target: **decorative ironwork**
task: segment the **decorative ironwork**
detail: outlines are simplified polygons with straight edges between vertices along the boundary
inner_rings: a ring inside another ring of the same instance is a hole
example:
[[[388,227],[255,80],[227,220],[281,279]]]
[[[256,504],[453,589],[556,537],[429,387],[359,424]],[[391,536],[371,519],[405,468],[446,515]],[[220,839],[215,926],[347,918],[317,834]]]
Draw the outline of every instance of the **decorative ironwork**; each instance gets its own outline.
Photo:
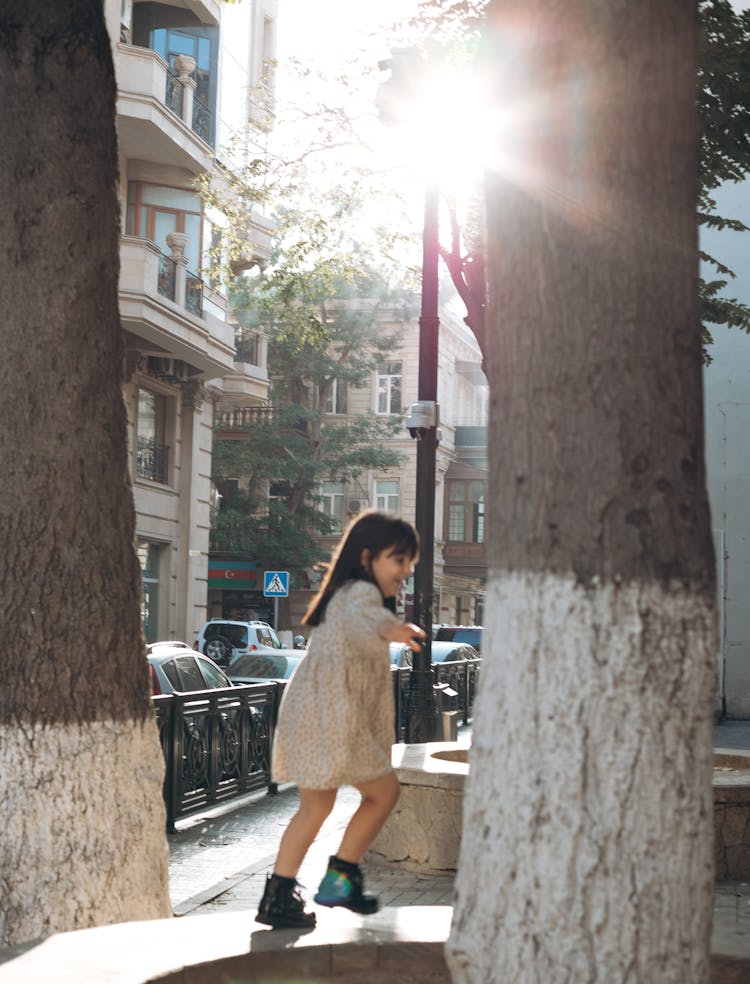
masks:
[[[146,437],[137,437],[136,472],[137,477],[146,479],[163,484],[168,484],[168,473],[169,447],[156,443],[153,439]]]
[[[263,787],[273,791],[270,773],[271,750],[279,706],[286,683],[270,682],[196,693],[166,695],[152,698],[165,765],[164,795],[169,826],[173,831],[176,820]],[[432,671],[438,679],[455,680],[458,697],[452,699],[456,709],[463,712],[463,723],[468,722],[479,675],[480,659],[446,664],[433,664]],[[395,736],[397,741],[405,741],[411,669],[392,668],[395,710]]]
[[[254,771],[258,770],[263,771],[268,769],[270,760],[270,748],[269,733],[266,724],[266,715],[267,711],[253,706],[250,710],[250,721],[248,747],[250,763]]]
[[[203,291],[204,285],[202,280],[195,274],[190,272],[186,272],[185,293],[185,306],[187,310],[199,317],[203,318]]]
[[[232,712],[220,713],[219,722],[220,739],[219,750],[219,770],[222,778],[239,778],[240,772],[241,744],[241,716],[235,708]]]
[[[184,87],[177,77],[171,71],[167,71],[166,81],[165,104],[171,110],[182,119],[183,114],[184,96]]]
[[[191,791],[207,787],[209,782],[209,742],[201,726],[204,722],[199,722],[194,719],[183,719],[184,738],[183,751],[183,770],[182,781],[184,790]]]
[[[411,680],[411,668],[400,668],[392,667],[391,670],[394,693],[394,708],[395,742],[405,742],[408,723],[409,709],[409,695]]]
[[[176,292],[176,264],[174,260],[160,252],[157,286],[158,293],[174,301]]]
[[[192,128],[197,135],[207,143],[211,145],[211,113],[208,107],[198,98],[194,96],[193,105]]]

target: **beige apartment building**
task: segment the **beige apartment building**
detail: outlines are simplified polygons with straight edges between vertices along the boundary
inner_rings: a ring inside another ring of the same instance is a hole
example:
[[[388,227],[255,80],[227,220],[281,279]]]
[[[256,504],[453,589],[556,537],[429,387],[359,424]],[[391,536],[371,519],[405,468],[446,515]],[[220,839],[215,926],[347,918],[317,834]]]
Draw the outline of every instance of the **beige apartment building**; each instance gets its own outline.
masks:
[[[436,462],[433,623],[482,624],[486,573],[484,525],[487,482],[486,436],[487,430],[488,386],[481,368],[481,354],[475,338],[458,314],[446,307],[440,313],[438,370],[439,440]],[[327,510],[344,523],[362,507],[396,512],[413,522],[415,517],[417,443],[404,428],[402,437],[394,439],[394,444],[404,457],[401,465],[387,473],[365,473],[355,487],[328,486]],[[392,361],[380,365],[372,377],[370,389],[351,392],[348,412],[385,413],[408,410],[417,399],[419,367],[419,330],[416,319],[403,330],[401,348],[394,351]],[[399,603],[406,614],[410,613],[412,599],[408,587]]]
[[[143,614],[146,639],[176,638],[191,642],[206,616],[207,578],[211,497],[211,451],[216,406],[256,406],[266,401],[268,386],[265,346],[262,336],[237,337],[227,317],[226,289],[206,277],[208,251],[221,235],[222,217],[206,213],[196,187],[196,177],[217,167],[229,139],[256,116],[249,89],[262,75],[264,62],[274,54],[277,0],[246,0],[232,5],[209,0],[104,0],[118,89],[117,111],[122,235],[121,239],[119,303],[126,350],[124,397],[127,406],[130,459],[136,511],[137,547],[143,571]],[[253,214],[249,227],[247,265],[264,262],[270,254],[271,227],[264,215]]]
[[[488,389],[481,367],[481,354],[475,339],[459,315],[442,310],[439,343],[438,394],[441,433],[436,465],[433,623],[482,623],[486,572],[484,524],[487,478],[486,444]],[[331,419],[347,415],[401,415],[417,400],[419,367],[419,328],[416,316],[404,324],[399,315],[390,321],[387,310],[379,308],[375,317],[385,332],[398,325],[401,345],[371,373],[367,385],[359,388],[338,388],[332,393],[327,412]],[[319,490],[323,509],[332,517],[337,531],[363,509],[375,508],[396,513],[414,522],[416,503],[416,469],[417,445],[405,426],[390,443],[402,456],[401,464],[385,472],[367,471],[350,483],[326,481]],[[268,601],[262,597],[262,574],[252,557],[223,553],[210,556],[214,575],[209,581],[209,611],[212,616],[243,619],[272,617]],[[283,628],[306,634],[299,622],[319,581],[314,571],[309,571],[309,589],[292,591],[289,608],[290,626],[285,615]],[[228,438],[235,427],[241,429],[253,415],[251,409],[221,415],[221,433]],[[409,584],[398,602],[402,611],[409,616],[412,602]],[[320,540],[324,552],[330,555],[338,540],[338,534]],[[279,567],[285,569],[284,559],[279,557]]]

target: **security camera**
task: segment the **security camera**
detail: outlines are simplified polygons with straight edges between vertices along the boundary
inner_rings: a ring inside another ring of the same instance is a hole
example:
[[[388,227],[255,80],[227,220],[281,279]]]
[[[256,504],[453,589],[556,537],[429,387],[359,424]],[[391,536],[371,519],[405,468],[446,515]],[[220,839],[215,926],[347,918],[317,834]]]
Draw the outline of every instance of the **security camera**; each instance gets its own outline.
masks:
[[[409,432],[412,438],[420,438],[426,430],[437,426],[438,410],[436,402],[432,401],[418,401],[412,405],[409,417],[405,420],[405,425]]]

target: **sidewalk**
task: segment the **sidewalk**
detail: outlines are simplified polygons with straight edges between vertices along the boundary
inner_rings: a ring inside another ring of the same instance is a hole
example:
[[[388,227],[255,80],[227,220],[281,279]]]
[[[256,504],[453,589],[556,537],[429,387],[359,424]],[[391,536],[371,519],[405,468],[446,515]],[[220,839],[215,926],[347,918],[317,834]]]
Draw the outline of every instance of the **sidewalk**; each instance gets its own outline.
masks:
[[[246,910],[251,923],[263,891],[266,876],[272,869],[279,840],[298,803],[296,787],[285,786],[275,795],[257,794],[242,807],[224,815],[188,824],[176,834],[170,835],[170,892],[175,916]],[[452,905],[453,875],[437,876],[420,875],[371,864],[366,866],[366,889],[380,896],[381,906],[426,905]],[[354,789],[345,788],[339,792],[334,809],[306,857],[298,878],[311,898],[325,870],[329,855],[335,853],[343,831],[360,798]]]

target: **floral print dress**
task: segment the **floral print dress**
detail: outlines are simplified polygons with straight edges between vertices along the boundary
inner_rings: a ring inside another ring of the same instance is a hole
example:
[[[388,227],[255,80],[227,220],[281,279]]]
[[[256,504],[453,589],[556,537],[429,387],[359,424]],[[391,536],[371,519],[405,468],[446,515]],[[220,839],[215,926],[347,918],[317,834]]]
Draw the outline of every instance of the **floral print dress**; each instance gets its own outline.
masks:
[[[399,619],[384,607],[381,593],[377,586],[367,581],[353,579],[337,590],[329,602],[322,623],[312,631],[306,655],[287,684],[280,708],[272,755],[272,778],[274,782],[292,782],[301,788],[328,789],[361,783],[384,775],[391,770],[391,751],[394,738],[394,707],[388,644],[383,634]]]

